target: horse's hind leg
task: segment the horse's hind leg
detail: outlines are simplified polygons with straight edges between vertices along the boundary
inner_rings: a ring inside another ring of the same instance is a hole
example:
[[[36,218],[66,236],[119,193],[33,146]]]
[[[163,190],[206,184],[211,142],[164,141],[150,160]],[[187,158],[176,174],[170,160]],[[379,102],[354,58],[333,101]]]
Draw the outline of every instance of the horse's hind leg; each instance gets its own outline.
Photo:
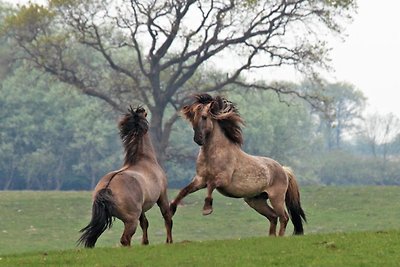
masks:
[[[140,227],[141,227],[143,232],[142,241],[142,245],[147,245],[149,244],[148,235],[147,231],[148,229],[149,224],[144,212],[143,212],[140,217],[139,219],[140,223]]]
[[[259,213],[267,218],[270,222],[269,235],[272,236],[276,236],[276,232],[277,220],[278,217],[275,212],[268,204],[266,195],[262,194],[253,198],[246,198],[244,199],[247,204],[254,209]]]
[[[270,194],[269,198],[272,206],[275,212],[279,219],[280,224],[279,235],[280,236],[284,236],[286,228],[289,218],[288,214],[285,209],[285,194],[279,194],[281,195],[271,196]]]
[[[157,202],[157,204],[159,207],[161,212],[164,219],[167,235],[166,243],[173,243],[172,234],[172,228],[173,224],[172,217],[172,213],[170,209],[166,192],[162,194]]]
[[[130,220],[128,221],[124,221],[124,227],[125,225],[124,231],[121,237],[120,241],[123,246],[130,246],[132,237],[136,230],[137,226],[137,220]]]

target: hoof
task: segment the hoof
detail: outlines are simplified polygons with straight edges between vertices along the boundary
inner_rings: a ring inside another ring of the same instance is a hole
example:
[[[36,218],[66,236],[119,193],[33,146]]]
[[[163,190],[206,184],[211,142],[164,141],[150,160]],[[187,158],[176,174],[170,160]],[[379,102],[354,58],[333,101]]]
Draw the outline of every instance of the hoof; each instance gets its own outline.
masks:
[[[205,216],[210,214],[214,211],[213,210],[212,208],[207,208],[209,209],[203,209],[202,214]]]
[[[203,215],[207,215],[211,214],[213,210],[212,206],[213,200],[211,197],[207,197],[205,200],[203,208]]]

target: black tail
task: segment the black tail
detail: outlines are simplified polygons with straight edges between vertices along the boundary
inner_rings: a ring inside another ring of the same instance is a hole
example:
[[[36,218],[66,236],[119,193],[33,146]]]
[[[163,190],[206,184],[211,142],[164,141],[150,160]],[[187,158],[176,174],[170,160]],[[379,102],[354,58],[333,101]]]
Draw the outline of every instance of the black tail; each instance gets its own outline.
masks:
[[[294,226],[294,235],[300,235],[304,234],[303,225],[303,221],[306,222],[306,217],[304,212],[301,206],[299,188],[297,182],[293,173],[289,167],[283,167],[289,179],[289,183],[287,193],[286,191],[286,196],[285,200],[289,215],[291,219]]]
[[[99,237],[107,228],[111,228],[113,220],[112,219],[112,215],[115,203],[114,205],[111,189],[106,188],[99,190],[95,197],[92,208],[92,217],[90,223],[84,228],[79,231],[83,233],[77,242],[80,244],[84,244],[84,246],[90,248],[94,247],[96,242]]]

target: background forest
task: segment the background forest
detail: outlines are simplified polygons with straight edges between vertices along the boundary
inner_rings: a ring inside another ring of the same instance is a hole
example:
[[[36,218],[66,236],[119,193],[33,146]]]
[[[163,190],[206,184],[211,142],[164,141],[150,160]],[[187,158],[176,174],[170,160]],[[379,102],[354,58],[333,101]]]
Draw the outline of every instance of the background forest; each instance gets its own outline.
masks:
[[[55,75],[41,71],[25,60],[15,60],[21,53],[7,35],[1,35],[0,42],[0,190],[72,190],[91,189],[105,173],[119,168],[122,164],[123,152],[116,123],[123,112],[122,107],[116,108],[100,98],[83,93],[68,81],[60,78],[60,74]],[[306,81],[296,84],[280,81],[295,92],[305,92],[309,95],[322,94],[329,100],[329,108],[321,109],[308,100],[289,93],[280,94],[266,86],[261,86],[257,89],[247,86],[237,81],[217,91],[236,103],[246,123],[244,129],[244,150],[250,154],[265,155],[293,168],[301,184],[344,185],[400,185],[400,120],[391,114],[365,114],[364,110],[367,100],[359,90],[350,84],[321,81],[319,85]],[[192,140],[193,134],[190,125],[178,117],[174,117],[174,109],[166,104],[164,112],[172,118],[171,129],[163,150],[163,163],[168,175],[170,187],[180,187],[189,182],[195,172],[195,163],[198,147]],[[111,87],[123,82],[120,76],[112,76],[102,60],[86,46],[77,47],[81,56],[79,60],[95,67],[99,76],[103,75],[104,80],[96,81],[107,83],[107,77]],[[212,77],[217,80],[225,75],[215,70],[199,68],[196,75],[186,86],[192,86],[205,81],[204,77]],[[147,105],[132,93],[125,97],[121,92],[123,106],[127,103]],[[0,8],[0,19],[2,23],[11,11],[9,6],[2,4]]]
[[[81,94],[47,76],[21,66],[17,66],[2,72],[7,72],[7,77],[2,77],[0,85],[0,134],[0,185],[3,190],[18,189],[62,190],[79,189],[91,189],[102,175],[121,166],[123,157],[123,152],[117,127],[117,122],[122,113],[114,111],[99,100]],[[332,121],[325,116],[313,110],[309,104],[299,99],[289,99],[284,103],[274,92],[249,90],[245,92],[233,89],[222,93],[237,104],[240,112],[246,123],[243,129],[245,139],[244,150],[250,154],[265,155],[293,168],[302,184],[351,185],[400,185],[400,135],[395,136],[391,129],[397,122],[396,118],[376,115],[365,118],[360,117],[363,107],[357,105],[358,112],[347,118],[336,118]],[[165,163],[171,187],[180,187],[189,182],[195,172],[195,163],[198,147],[192,140],[193,134],[190,125],[181,118],[174,126],[168,151],[168,158]],[[361,93],[349,85],[343,84],[335,84],[335,93],[343,92],[337,95],[337,108],[345,109],[354,104],[350,94]]]

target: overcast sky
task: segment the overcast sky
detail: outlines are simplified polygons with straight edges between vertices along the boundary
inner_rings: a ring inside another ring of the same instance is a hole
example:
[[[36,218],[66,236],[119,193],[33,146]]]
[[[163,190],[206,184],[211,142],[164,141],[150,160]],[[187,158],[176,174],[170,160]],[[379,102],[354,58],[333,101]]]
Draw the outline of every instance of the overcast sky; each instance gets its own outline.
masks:
[[[382,0],[378,1],[364,0],[358,0],[358,14],[355,15],[353,23],[348,26],[346,32],[347,36],[344,42],[337,40],[331,42],[333,49],[331,53],[332,63],[335,71],[330,78],[339,81],[345,81],[350,83],[363,92],[368,99],[368,103],[367,112],[377,112],[381,114],[385,114],[391,112],[400,118],[400,17],[399,13],[400,7],[400,0]],[[20,2],[25,3],[29,0],[7,0],[10,2]]]
[[[368,112],[378,112],[382,114],[391,112],[400,118],[400,19],[399,11],[400,9],[400,1],[396,0],[382,0],[378,1],[362,0],[358,0],[359,9],[352,24],[347,28],[346,32],[348,36],[344,42],[335,42],[331,56],[333,60],[333,65],[336,70],[335,75],[336,79],[340,81],[347,81],[353,84],[367,96],[369,105]]]

